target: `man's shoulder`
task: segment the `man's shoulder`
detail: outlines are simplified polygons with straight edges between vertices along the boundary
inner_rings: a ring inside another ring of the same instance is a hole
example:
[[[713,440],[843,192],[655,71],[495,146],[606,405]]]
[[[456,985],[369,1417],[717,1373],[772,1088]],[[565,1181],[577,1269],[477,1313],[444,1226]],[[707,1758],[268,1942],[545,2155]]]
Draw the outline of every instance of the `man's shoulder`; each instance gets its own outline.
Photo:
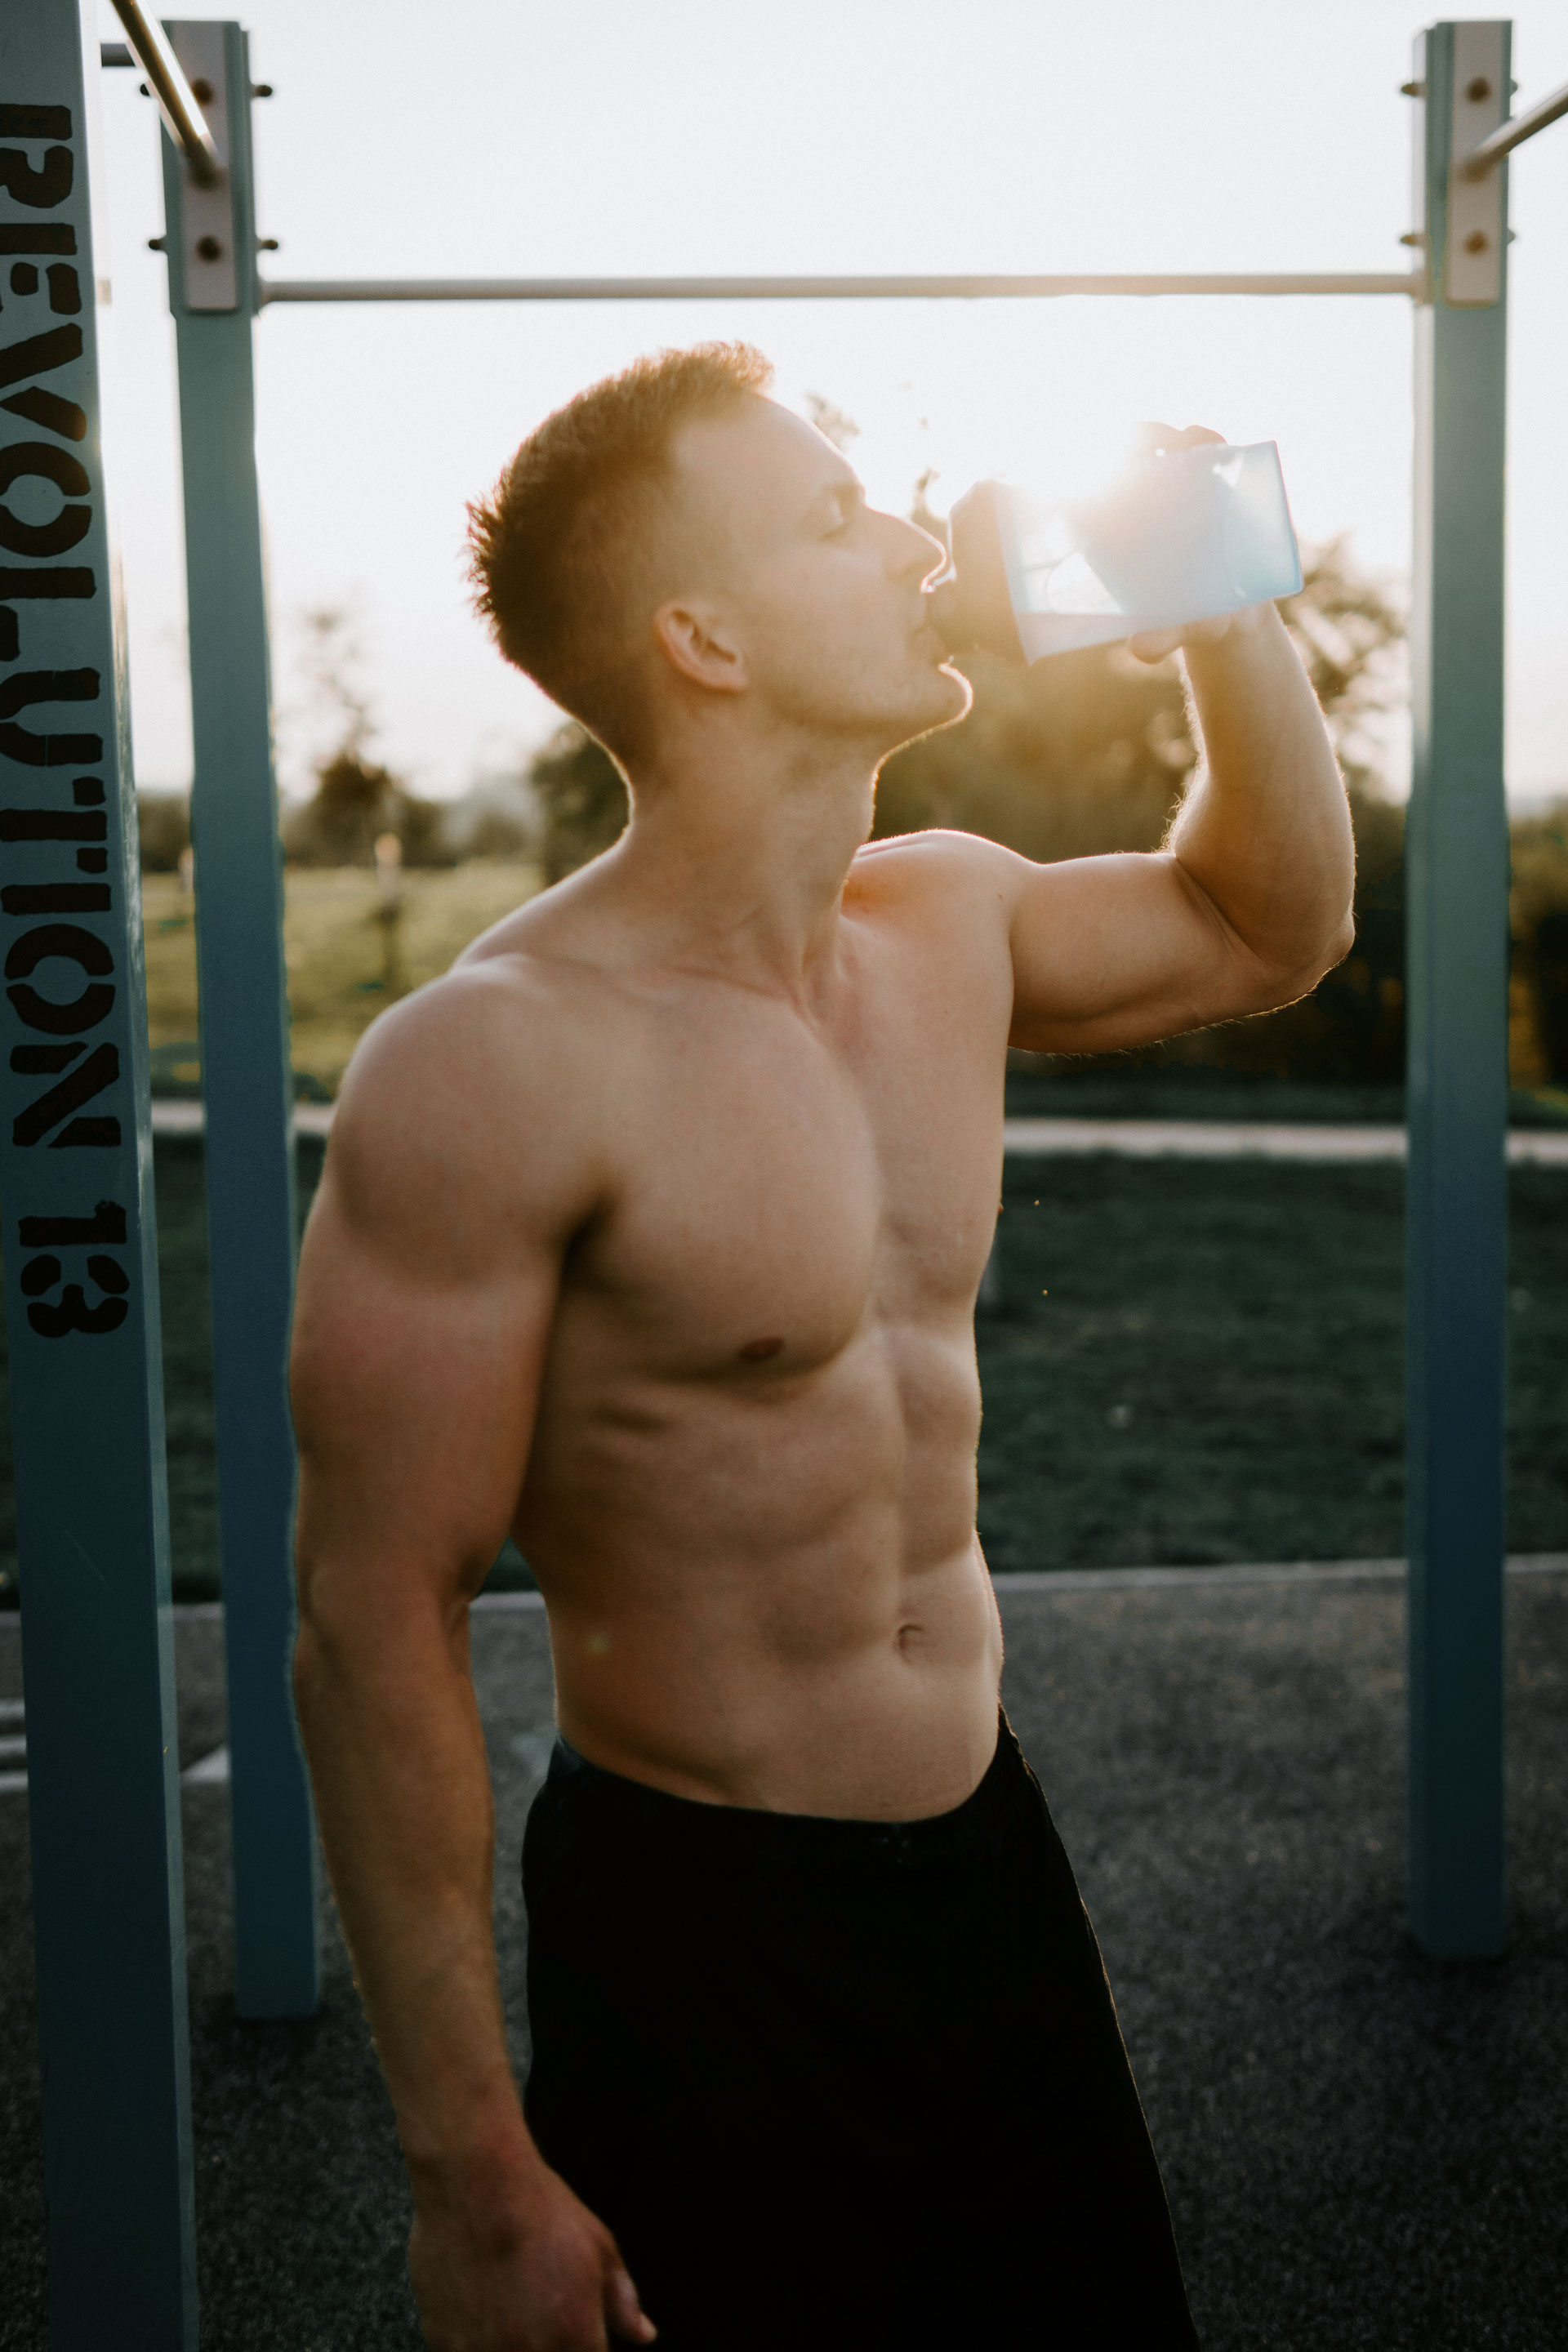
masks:
[[[929,828],[921,832],[873,840],[858,851],[851,868],[850,887],[866,902],[892,910],[900,907],[965,906],[976,896],[1006,904],[1030,867],[1016,853],[982,836],[952,829]]]
[[[340,1184],[381,1198],[401,1192],[412,1201],[429,1193],[481,1218],[486,1199],[509,1214],[519,1206],[585,1213],[604,1187],[607,1164],[602,1107],[615,1093],[615,1070],[632,1060],[636,1006],[611,974],[558,955],[538,952],[521,932],[506,942],[492,940],[384,1013],[362,1040],[348,1068],[333,1124],[331,1157]]]
[[[521,939],[458,960],[446,974],[413,992],[382,1016],[363,1039],[351,1065],[352,1091],[368,1101],[398,1100],[410,1087],[425,1093],[491,1085],[504,1074],[517,1087],[552,1081],[563,1058],[575,1060],[587,1031],[602,1036],[628,1008],[611,976],[588,965],[534,951]]]
[[[1014,852],[982,835],[953,828],[930,827],[912,833],[872,839],[857,852],[853,868],[858,875],[914,876],[939,873],[994,874],[1026,863]]]

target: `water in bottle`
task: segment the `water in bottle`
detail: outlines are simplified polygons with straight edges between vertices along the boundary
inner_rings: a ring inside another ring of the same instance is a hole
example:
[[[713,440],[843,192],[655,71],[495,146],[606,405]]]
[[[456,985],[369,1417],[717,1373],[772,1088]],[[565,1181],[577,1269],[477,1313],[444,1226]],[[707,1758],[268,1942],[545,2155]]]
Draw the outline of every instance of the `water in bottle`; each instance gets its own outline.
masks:
[[[1302,573],[1275,443],[1244,446],[1208,444],[1151,455],[1100,495],[1063,502],[1005,481],[982,481],[957,502],[951,519],[952,566],[931,593],[931,621],[955,653],[979,646],[1018,662],[1216,616],[1300,590]]]

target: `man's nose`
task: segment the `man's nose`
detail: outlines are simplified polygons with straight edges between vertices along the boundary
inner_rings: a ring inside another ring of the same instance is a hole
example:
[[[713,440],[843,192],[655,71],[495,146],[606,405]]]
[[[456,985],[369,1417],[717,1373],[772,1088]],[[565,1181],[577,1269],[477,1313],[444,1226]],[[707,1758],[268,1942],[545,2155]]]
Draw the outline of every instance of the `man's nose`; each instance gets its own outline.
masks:
[[[885,519],[891,531],[890,570],[893,577],[900,583],[908,579],[922,582],[947,563],[949,552],[942,541],[914,523],[889,514]]]

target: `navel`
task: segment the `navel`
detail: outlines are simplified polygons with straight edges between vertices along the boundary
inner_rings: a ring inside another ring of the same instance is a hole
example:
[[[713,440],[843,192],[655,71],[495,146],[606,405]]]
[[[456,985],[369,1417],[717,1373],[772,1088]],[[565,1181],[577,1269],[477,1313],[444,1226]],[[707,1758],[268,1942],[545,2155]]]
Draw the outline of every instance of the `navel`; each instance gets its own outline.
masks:
[[[772,1336],[756,1339],[743,1345],[737,1350],[738,1360],[748,1362],[759,1362],[770,1359],[782,1351],[785,1343],[783,1337]]]

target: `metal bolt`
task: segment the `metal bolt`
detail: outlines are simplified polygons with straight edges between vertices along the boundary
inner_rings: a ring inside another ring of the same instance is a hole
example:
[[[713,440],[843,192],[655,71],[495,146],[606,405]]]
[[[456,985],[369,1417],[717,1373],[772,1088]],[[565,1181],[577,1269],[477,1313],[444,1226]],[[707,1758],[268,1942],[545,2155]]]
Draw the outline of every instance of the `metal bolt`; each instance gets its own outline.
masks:
[[[274,94],[273,86],[268,83],[258,83],[252,85],[251,95],[253,99],[270,99]]]
[[[1489,79],[1480,75],[1471,79],[1466,86],[1465,96],[1470,102],[1479,104],[1492,95],[1492,87]]]
[[[190,85],[193,94],[201,104],[205,105],[212,100],[215,94],[214,86],[205,78],[198,77]]]
[[[1473,255],[1479,255],[1487,249],[1489,241],[1485,233],[1476,229],[1464,238],[1464,251]]]
[[[196,241],[195,251],[201,260],[210,263],[216,262],[222,257],[223,247],[219,240],[208,233]]]

